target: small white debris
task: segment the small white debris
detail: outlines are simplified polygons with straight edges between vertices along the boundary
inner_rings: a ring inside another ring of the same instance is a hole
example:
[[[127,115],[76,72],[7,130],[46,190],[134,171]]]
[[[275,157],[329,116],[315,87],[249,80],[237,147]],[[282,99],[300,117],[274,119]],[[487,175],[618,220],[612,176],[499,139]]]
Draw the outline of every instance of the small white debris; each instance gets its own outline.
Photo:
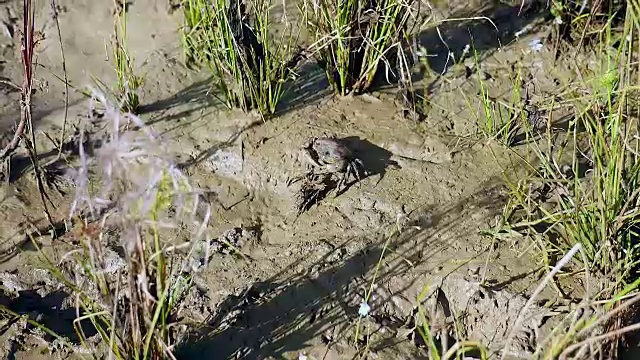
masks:
[[[308,360],[308,356],[302,353],[300,353],[298,357],[298,360]]]
[[[126,264],[123,258],[119,256],[120,255],[111,249],[107,249],[104,260],[105,264],[104,271],[109,274],[116,274],[119,270],[125,268]]]
[[[24,287],[18,278],[17,275],[5,272],[0,273],[0,285],[4,291],[8,294],[16,296],[18,295],[20,291],[24,290]]]
[[[534,38],[529,44],[529,48],[534,52],[538,52],[542,50],[543,46],[542,41],[538,38]]]
[[[531,30],[532,26],[531,24],[528,24],[521,29],[515,32],[514,35],[517,38],[525,34]]]
[[[563,22],[562,18],[558,16],[559,17],[555,17],[554,22],[554,23],[559,25],[562,24],[563,24]]]
[[[396,224],[398,232],[402,232],[402,231],[408,224],[410,220],[404,211],[403,211],[396,213]]]
[[[464,48],[463,49],[462,53],[461,58],[465,57],[469,52],[470,50],[470,44],[466,44]]]
[[[368,315],[371,309],[369,305],[365,302],[362,302],[360,305],[358,312],[361,317],[364,317]]]

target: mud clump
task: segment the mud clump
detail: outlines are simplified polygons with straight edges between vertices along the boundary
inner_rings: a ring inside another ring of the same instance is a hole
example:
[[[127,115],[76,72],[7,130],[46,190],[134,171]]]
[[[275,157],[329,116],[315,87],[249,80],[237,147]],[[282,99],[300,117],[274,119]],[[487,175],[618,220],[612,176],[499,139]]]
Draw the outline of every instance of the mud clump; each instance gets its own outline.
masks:
[[[214,251],[225,254],[230,254],[235,249],[240,249],[249,244],[256,244],[259,240],[259,233],[256,229],[236,227],[226,230],[219,238],[219,239],[213,242],[212,247]]]

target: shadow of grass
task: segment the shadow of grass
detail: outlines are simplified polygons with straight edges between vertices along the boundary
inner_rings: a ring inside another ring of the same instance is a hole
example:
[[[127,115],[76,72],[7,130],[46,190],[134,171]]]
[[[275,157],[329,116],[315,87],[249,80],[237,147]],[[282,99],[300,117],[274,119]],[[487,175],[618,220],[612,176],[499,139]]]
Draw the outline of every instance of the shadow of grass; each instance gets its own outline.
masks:
[[[545,5],[535,2],[521,12],[521,5],[513,6],[499,5],[501,6],[490,5],[478,9],[462,10],[451,15],[446,22],[422,32],[418,37],[418,43],[428,51],[427,62],[431,70],[439,74],[444,74],[456,63],[473,56],[473,46],[480,56],[480,60],[490,57],[494,52],[517,39],[517,33],[522,32],[535,32],[534,21],[549,16]],[[529,31],[523,31],[526,27]]]
[[[165,99],[157,101],[151,104],[143,105],[139,108],[139,115],[151,114],[146,121],[146,124],[150,126],[156,124],[185,118],[199,111],[222,104],[214,97],[210,95],[212,79],[208,78],[197,82],[187,87],[173,95]],[[185,105],[191,105],[184,109],[176,112],[172,111],[179,107],[181,108]]]
[[[301,350],[320,337],[327,347],[343,339],[358,320],[358,306],[369,286],[376,266],[384,252],[384,266],[378,269],[376,284],[384,284],[399,276],[407,282],[405,288],[385,296],[378,296],[370,302],[373,314],[389,313],[391,308],[398,307],[392,298],[414,285],[418,277],[409,280],[406,275],[418,266],[434,269],[441,265],[434,260],[461,237],[469,236],[478,230],[469,228],[459,229],[464,225],[464,221],[477,212],[489,209],[497,213],[502,202],[498,191],[494,188],[485,188],[454,205],[434,213],[425,208],[415,212],[412,216],[419,222],[420,228],[411,228],[391,237],[381,237],[376,239],[354,238],[338,244],[328,240],[332,249],[318,261],[309,266],[302,264],[302,258],[289,265],[289,270],[303,265],[307,270],[303,274],[287,275],[287,270],[265,281],[255,284],[238,296],[230,296],[221,303],[214,318],[203,328],[191,334],[190,339],[176,351],[177,359],[217,359],[228,358],[243,359],[284,358],[285,353]],[[387,329],[399,328],[408,319],[388,317],[386,324]],[[350,255],[349,247],[362,242],[371,244]],[[380,350],[390,343],[385,343],[371,344],[371,348]]]
[[[58,335],[66,338],[71,342],[78,345],[81,341],[76,332],[73,323],[76,318],[76,309],[72,308],[63,309],[63,303],[70,295],[61,290],[57,290],[42,296],[35,290],[20,290],[17,297],[12,297],[4,295],[0,295],[0,307],[8,310],[19,315],[26,315],[31,320],[36,322],[47,329]],[[82,329],[87,337],[97,334],[97,330],[94,328],[89,320],[80,321]],[[7,331],[13,322],[11,322],[3,325],[0,329],[0,335]],[[44,340],[50,342],[54,340],[54,337],[45,332]]]
[[[299,76],[289,83],[278,108],[275,115],[278,116],[302,108],[319,104],[323,100],[328,98],[334,94],[330,87],[324,71],[317,63],[304,63],[298,72]]]
[[[466,48],[470,45],[472,38],[476,51],[480,54],[482,59],[489,57],[495,51],[516,38],[515,34],[549,12],[536,3],[520,15],[520,6],[488,6],[484,8],[467,10],[452,14],[446,22],[422,32],[417,37],[417,42],[426,48],[429,53],[427,61],[431,70],[443,76],[453,64],[452,58],[462,61],[463,57],[472,55]],[[163,122],[177,120],[212,106],[222,104],[210,93],[212,78],[194,84],[166,99],[142,106],[139,110],[141,114],[154,113],[149,120],[148,125]],[[278,116],[307,106],[316,104],[333,95],[324,71],[316,62],[306,63],[300,66],[297,77],[288,83],[275,115]],[[371,90],[381,90],[389,86],[387,79],[389,72],[384,66],[380,66]],[[172,109],[187,104],[195,104],[184,110],[173,113]],[[425,76],[424,71],[415,77],[414,81],[421,81]],[[434,91],[435,82],[428,86],[430,92]],[[452,21],[455,19],[466,19],[468,20]]]

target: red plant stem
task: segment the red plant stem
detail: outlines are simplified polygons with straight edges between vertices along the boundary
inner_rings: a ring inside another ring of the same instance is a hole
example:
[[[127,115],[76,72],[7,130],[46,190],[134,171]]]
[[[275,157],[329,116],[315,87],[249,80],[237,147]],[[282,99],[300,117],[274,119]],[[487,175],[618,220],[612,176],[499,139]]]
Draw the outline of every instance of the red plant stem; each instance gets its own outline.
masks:
[[[31,4],[31,0],[23,0],[24,7],[23,36],[22,58],[23,62],[24,83],[23,84],[23,94],[28,93],[29,95],[32,91],[26,92],[27,88],[31,91],[32,70],[32,64],[34,44],[34,25],[33,12]]]
[[[35,46],[34,39],[34,15],[31,0],[23,0],[23,41],[22,50],[23,76],[23,83],[21,88],[22,98],[21,109],[22,107],[20,122],[15,131],[14,136],[10,143],[5,146],[0,153],[0,160],[5,158],[11,154],[17,147],[24,132],[25,127],[27,123],[31,124],[31,96],[32,92],[33,56],[33,51]]]

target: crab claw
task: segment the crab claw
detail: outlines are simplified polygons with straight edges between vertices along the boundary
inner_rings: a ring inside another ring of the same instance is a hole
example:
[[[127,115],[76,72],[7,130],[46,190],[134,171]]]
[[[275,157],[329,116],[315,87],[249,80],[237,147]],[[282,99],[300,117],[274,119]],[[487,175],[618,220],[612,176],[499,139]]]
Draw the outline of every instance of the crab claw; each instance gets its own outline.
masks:
[[[307,149],[311,148],[316,140],[316,139],[317,138],[313,137],[304,142],[302,147],[305,149]]]
[[[307,163],[313,167],[321,167],[320,163],[318,162],[314,156],[316,154],[312,154],[308,149],[304,149],[300,151],[302,156],[307,162]]]

